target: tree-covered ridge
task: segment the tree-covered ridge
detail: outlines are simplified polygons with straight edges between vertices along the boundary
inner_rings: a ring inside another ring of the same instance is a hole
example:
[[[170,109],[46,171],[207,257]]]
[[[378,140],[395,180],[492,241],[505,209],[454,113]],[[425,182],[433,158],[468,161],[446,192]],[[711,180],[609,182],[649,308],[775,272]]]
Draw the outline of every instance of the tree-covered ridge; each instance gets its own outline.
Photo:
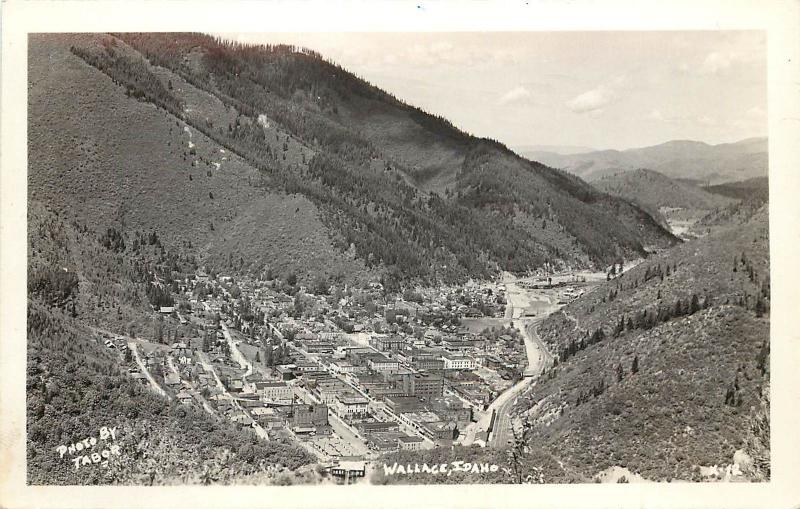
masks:
[[[742,451],[753,461],[742,474],[750,480],[769,479],[769,442],[768,423],[770,281],[768,224],[765,206],[747,222],[728,226],[699,241],[689,242],[649,259],[609,281],[545,319],[536,330],[556,358],[556,363],[516,406],[533,424],[531,441],[549,452],[558,450],[565,469],[575,469],[588,478],[600,471],[618,465],[650,480],[706,480],[699,467],[732,464],[735,451]]]
[[[556,235],[573,239],[592,263],[603,264],[621,255],[630,257],[643,255],[641,234],[622,226],[621,222],[645,220],[644,232],[663,245],[674,240],[651,221],[631,214],[623,215],[602,203],[606,198],[578,179],[520,158],[495,141],[476,139],[455,129],[451,124],[400,102],[312,52],[284,46],[251,47],[191,34],[118,34],[120,38],[144,55],[151,63],[165,67],[220,100],[237,114],[236,120],[220,126],[183,115],[191,125],[244,158],[262,173],[260,185],[306,196],[324,212],[324,218],[343,250],[353,245],[358,256],[370,267],[382,267],[403,278],[456,280],[475,275],[485,277],[500,269],[523,272],[551,264],[581,264],[586,257],[564,252],[549,239],[514,222],[514,210],[564,225]],[[416,178],[428,170],[411,167],[393,155],[389,146],[369,134],[370,125],[354,122],[354,112],[373,109],[408,119],[430,137],[461,153],[458,185],[434,196]],[[262,114],[288,131],[290,135],[270,140],[260,121]],[[298,145],[302,157],[287,158],[287,145]]]

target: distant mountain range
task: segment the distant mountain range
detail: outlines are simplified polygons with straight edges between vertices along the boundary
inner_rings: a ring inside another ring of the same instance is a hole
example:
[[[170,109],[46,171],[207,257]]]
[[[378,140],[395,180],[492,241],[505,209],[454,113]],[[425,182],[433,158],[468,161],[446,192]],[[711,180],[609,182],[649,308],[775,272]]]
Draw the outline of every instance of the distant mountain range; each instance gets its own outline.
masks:
[[[768,166],[768,138],[749,138],[733,143],[710,145],[702,142],[685,140],[675,140],[658,145],[621,151],[615,150],[605,150],[566,154],[553,151],[527,151],[522,153],[523,156],[555,168],[564,169],[590,182],[611,174],[639,169],[648,169],[657,171],[671,178],[681,178],[701,181],[707,184],[716,184],[744,180],[755,177],[767,176]]]

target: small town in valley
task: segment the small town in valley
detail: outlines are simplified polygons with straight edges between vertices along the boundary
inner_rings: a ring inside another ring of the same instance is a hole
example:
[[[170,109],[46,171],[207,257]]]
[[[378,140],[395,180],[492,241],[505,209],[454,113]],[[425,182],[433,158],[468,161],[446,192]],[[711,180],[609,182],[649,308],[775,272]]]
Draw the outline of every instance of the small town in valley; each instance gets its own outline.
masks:
[[[514,426],[522,425],[509,414],[517,397],[553,359],[535,333],[535,324],[607,277],[604,273],[518,278],[506,273],[496,281],[437,288],[421,288],[387,296],[379,282],[362,288],[316,285],[313,291],[292,281],[264,280],[198,272],[172,282],[170,302],[154,306],[152,340],[107,333],[104,346],[118,351],[130,375],[159,394],[184,405],[192,405],[254,433],[263,440],[296,439],[337,481],[351,483],[367,475],[377,457],[395,451],[413,451],[457,444],[500,448],[510,446]]]

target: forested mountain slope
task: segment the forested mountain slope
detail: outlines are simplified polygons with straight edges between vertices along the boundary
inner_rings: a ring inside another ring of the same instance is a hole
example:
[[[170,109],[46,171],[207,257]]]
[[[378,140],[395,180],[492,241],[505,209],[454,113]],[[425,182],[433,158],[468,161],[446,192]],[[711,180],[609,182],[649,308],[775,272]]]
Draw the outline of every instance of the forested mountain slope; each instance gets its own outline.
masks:
[[[608,282],[546,319],[538,328],[539,335],[558,359],[557,366],[546,374],[521,401],[517,410],[530,416],[533,426],[528,441],[557,458],[564,464],[548,473],[556,478],[578,474],[585,479],[615,465],[652,480],[701,479],[708,466],[733,464],[735,452],[741,449],[753,462],[744,461],[743,477],[758,480],[769,476],[768,399],[769,357],[769,254],[767,210],[765,205],[745,223],[727,227],[699,241],[689,242],[649,259],[623,275]]]
[[[700,188],[668,177],[658,172],[644,169],[638,169],[633,171],[614,174],[600,178],[592,182],[595,187],[606,193],[622,197],[640,204],[648,210],[657,210],[663,207],[671,208],[711,210],[724,207],[735,202],[732,198],[707,192]]]
[[[209,416],[201,410],[171,402],[148,391],[122,368],[119,355],[104,346],[101,330],[150,338],[155,276],[168,283],[170,273],[194,270],[194,261],[165,250],[156,236],[141,232],[124,238],[112,230],[98,236],[79,223],[70,222],[35,201],[29,203],[27,387],[27,480],[33,484],[167,484],[222,482],[246,482],[251,478],[269,482],[269,472],[285,467],[296,469],[314,459],[294,444],[277,441],[263,443],[253,433],[235,429],[229,421]],[[69,447],[86,438],[97,438],[100,428],[114,428],[115,438],[92,445],[86,454],[112,451],[105,469],[93,463],[74,465],[73,460],[81,454],[59,452],[59,446]],[[110,446],[118,446],[117,455]]]
[[[95,36],[32,36],[29,59],[29,195],[100,233],[113,226],[117,231],[144,230],[157,232],[165,243],[200,256],[210,270],[222,269],[260,272],[267,269],[282,277],[293,271],[307,280],[306,274],[324,274],[332,278],[342,273],[356,280],[370,277],[365,265],[335,248],[330,232],[320,220],[318,209],[303,196],[272,192],[258,186],[259,171],[173,115],[137,98],[70,52],[69,43],[94,42]]]
[[[605,265],[621,257],[643,256],[645,247],[662,248],[677,241],[637,206],[602,193],[572,176],[520,158],[496,142],[469,137],[444,120],[404,104],[313,53],[289,47],[253,47],[225,44],[200,34],[121,34],[113,35],[34,35],[30,42],[30,195],[101,228],[147,227],[156,229],[166,243],[196,251],[204,262],[233,270],[296,272],[301,276],[322,271],[334,277],[362,280],[382,275],[386,284],[412,279],[427,281],[491,276],[501,269],[522,272],[544,267]]]

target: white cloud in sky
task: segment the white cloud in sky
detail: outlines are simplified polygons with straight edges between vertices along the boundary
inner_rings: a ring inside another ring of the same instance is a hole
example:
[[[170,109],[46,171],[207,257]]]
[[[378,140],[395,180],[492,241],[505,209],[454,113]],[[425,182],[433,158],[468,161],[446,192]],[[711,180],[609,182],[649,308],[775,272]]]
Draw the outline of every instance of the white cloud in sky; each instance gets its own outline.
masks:
[[[596,88],[578,95],[566,103],[567,107],[575,113],[586,113],[601,110],[615,99],[615,93],[611,88],[605,85],[602,85]]]
[[[626,75],[621,75],[614,78],[607,83],[602,84],[567,101],[566,106],[572,111],[579,114],[588,113],[595,117],[602,113],[604,108],[617,100],[622,90],[628,86],[630,81]]]
[[[527,101],[531,99],[533,95],[526,87],[519,85],[510,90],[501,96],[498,102],[501,105],[505,105],[515,103],[523,102]]]

